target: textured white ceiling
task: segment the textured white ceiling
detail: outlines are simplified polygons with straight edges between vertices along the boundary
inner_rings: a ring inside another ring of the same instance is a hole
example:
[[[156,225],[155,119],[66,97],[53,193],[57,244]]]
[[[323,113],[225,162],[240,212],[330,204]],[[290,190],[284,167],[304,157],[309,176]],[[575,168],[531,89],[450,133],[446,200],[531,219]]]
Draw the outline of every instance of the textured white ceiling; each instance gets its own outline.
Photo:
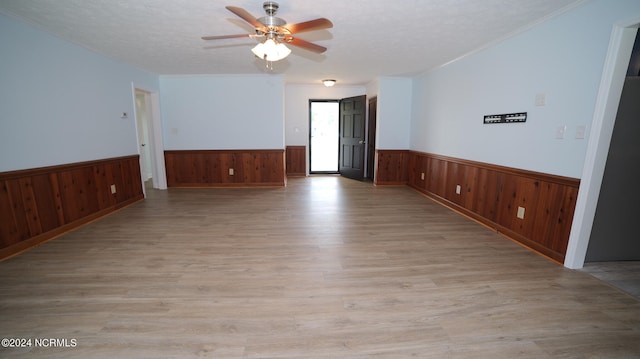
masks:
[[[0,12],[20,18],[58,36],[107,56],[159,74],[244,74],[283,73],[287,83],[316,83],[325,78],[336,78],[339,84],[365,84],[379,76],[409,76],[427,71],[509,36],[551,16],[574,6],[584,0],[325,0],[319,1],[281,0],[277,16],[292,24],[325,16],[335,25],[331,29],[305,33],[297,36],[329,48],[322,56],[292,46],[293,53],[287,59],[273,64],[273,70],[266,69],[264,62],[254,57],[249,49],[258,41],[250,38],[202,41],[200,36],[252,33],[252,28],[226,9],[227,5],[242,7],[257,17],[265,16],[261,0],[0,0]]]

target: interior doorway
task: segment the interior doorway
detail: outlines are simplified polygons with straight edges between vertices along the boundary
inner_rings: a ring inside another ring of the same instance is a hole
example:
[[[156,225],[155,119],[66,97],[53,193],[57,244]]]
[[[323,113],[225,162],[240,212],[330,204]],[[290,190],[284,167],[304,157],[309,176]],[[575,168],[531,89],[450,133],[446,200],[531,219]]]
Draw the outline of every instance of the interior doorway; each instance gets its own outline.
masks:
[[[603,68],[603,72],[595,105],[593,120],[581,178],[580,189],[577,201],[564,263],[567,268],[578,269],[583,267],[588,246],[605,168],[607,156],[626,74],[629,66],[630,57],[640,23],[640,17],[618,22],[613,28]]]
[[[164,157],[164,149],[160,116],[159,95],[156,90],[147,89],[132,82],[132,97],[134,108],[134,119],[136,122],[136,135],[138,143],[138,152],[140,156],[140,161],[141,179],[155,189],[167,189],[167,184]],[[146,197],[146,189],[143,185],[143,192]]]
[[[309,100],[310,121],[309,132],[310,170],[311,174],[338,174],[339,126],[339,100]]]
[[[143,183],[147,183],[152,177],[152,164],[149,142],[149,112],[147,108],[147,93],[136,88],[135,93],[135,103],[137,132],[140,158],[140,166],[142,179]]]
[[[636,186],[637,178],[640,174],[638,167],[631,164],[640,162],[640,148],[637,139],[640,134],[640,124],[637,120],[640,116],[640,42],[640,37],[636,29],[635,40],[620,99],[611,137],[601,186],[585,259],[585,262],[626,261],[640,261],[640,242],[636,240],[637,236],[635,222],[636,212],[635,208],[640,196],[640,189]]]
[[[374,98],[369,99],[368,109],[367,132],[367,137],[366,146],[367,150],[366,155],[366,178],[367,180],[375,182],[375,143],[377,127],[377,97],[372,97]]]

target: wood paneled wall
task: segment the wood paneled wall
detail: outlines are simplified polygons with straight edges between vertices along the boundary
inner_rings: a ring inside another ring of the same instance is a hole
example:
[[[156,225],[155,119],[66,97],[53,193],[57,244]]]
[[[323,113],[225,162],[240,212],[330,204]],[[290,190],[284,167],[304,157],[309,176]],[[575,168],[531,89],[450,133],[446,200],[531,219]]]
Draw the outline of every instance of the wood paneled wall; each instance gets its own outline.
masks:
[[[576,179],[488,164],[408,150],[392,151],[378,151],[378,172],[376,176],[381,184],[401,182],[404,177],[408,185],[434,199],[553,259],[563,263],[566,252],[580,181]],[[517,218],[518,207],[524,208],[524,219]],[[460,194],[455,190],[460,186]],[[406,173],[402,172],[406,165]]]
[[[138,155],[124,157],[24,170],[0,173],[0,259],[4,259],[113,211],[119,208],[143,199],[142,187]],[[111,185],[115,185],[116,193],[111,193]]]
[[[286,172],[287,176],[296,177],[302,176],[306,176],[307,171],[306,170],[306,146],[286,146]]]
[[[278,150],[183,150],[165,151],[165,158],[168,187],[230,187],[267,186],[285,186],[285,153],[283,149]],[[233,175],[228,171],[233,168]]]
[[[375,161],[376,167],[374,176],[376,185],[406,185],[408,181],[409,150],[376,150],[376,156]]]

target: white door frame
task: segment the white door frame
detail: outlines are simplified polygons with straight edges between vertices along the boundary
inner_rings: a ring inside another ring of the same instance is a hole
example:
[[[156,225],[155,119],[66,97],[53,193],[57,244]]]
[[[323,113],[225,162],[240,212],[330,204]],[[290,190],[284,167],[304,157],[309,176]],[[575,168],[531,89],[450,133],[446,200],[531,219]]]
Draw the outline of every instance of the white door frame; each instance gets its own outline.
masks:
[[[167,189],[166,171],[164,157],[164,148],[162,132],[162,126],[160,113],[159,98],[157,90],[149,89],[132,82],[132,93],[134,104],[134,115],[137,122],[137,114],[135,114],[135,98],[136,90],[147,93],[146,100],[147,113],[149,128],[149,148],[151,156],[152,178],[153,188],[162,190]],[[140,154],[141,143],[138,143],[138,153]],[[141,173],[142,178],[144,181],[144,174]],[[137,142],[139,137],[136,132]],[[138,127],[136,124],[136,131],[138,131]],[[146,194],[143,185],[143,192]]]
[[[585,260],[595,214],[614,125],[633,46],[640,22],[640,16],[616,24],[612,31],[597,98],[581,180],[571,231],[564,263],[566,267],[574,269],[582,268]]]

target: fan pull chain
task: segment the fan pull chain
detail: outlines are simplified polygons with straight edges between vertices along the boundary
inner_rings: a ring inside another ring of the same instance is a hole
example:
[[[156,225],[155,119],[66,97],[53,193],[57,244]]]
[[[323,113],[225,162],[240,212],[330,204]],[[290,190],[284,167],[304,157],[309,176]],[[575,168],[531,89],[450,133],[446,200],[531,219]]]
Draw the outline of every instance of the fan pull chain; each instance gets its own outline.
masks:
[[[265,66],[267,70],[273,70],[273,67],[272,62],[267,60],[267,54],[265,53],[263,58],[265,62]]]

